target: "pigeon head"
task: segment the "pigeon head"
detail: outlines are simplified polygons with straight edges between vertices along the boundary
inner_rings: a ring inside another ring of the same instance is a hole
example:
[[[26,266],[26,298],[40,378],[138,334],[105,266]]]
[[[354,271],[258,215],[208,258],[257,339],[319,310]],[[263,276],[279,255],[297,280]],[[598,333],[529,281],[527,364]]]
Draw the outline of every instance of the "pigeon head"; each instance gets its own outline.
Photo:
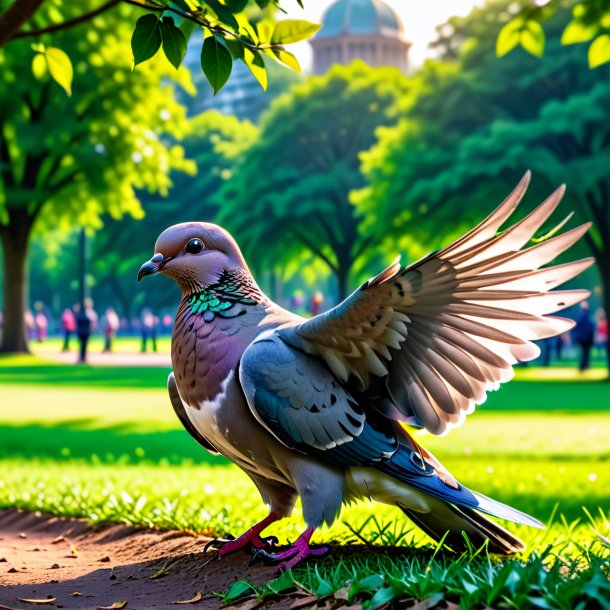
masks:
[[[247,270],[246,264],[237,244],[230,234],[217,225],[201,222],[189,222],[172,226],[161,233],[156,242],[154,256],[142,265],[138,273],[138,282],[146,275],[160,273],[174,279],[185,294],[192,293],[217,282],[224,272],[237,269]]]

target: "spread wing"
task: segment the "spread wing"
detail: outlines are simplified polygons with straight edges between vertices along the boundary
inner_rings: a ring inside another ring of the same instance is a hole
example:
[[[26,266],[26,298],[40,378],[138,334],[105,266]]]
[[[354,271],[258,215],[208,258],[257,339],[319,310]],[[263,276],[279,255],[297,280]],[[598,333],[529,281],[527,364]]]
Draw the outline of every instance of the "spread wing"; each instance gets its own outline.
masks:
[[[529,183],[529,171],[505,202],[483,222],[448,246],[407,267],[401,267],[397,261],[333,309],[300,324],[277,331],[285,342],[305,352],[322,358],[340,381],[375,399],[377,406],[387,417],[425,426],[431,433],[440,434],[462,423],[466,415],[487,398],[485,394],[513,376],[512,364],[538,357],[539,349],[532,341],[558,335],[572,328],[574,321],[549,315],[586,299],[590,292],[584,290],[550,291],[577,275],[593,263],[593,258],[542,268],[579,240],[591,225],[586,224],[558,234],[570,215],[548,234],[553,236],[525,247],[557,207],[565,190],[562,186],[530,214],[503,232],[497,232],[517,207]]]
[[[171,372],[168,377],[168,382],[167,382],[170,401],[175,412],[181,422],[190,435],[203,447],[213,454],[218,454],[217,450],[199,433],[188,417],[178,390],[173,372]]]

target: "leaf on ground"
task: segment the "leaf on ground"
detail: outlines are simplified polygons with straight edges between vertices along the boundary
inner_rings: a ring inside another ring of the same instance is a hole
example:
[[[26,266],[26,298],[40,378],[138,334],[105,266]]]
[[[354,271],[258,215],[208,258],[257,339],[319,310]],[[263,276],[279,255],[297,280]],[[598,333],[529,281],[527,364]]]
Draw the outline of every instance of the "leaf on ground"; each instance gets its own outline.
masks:
[[[123,601],[119,602],[114,602],[111,606],[105,607],[97,607],[97,609],[95,610],[119,610],[126,607],[126,606],[128,602],[126,601]]]
[[[148,578],[151,580],[162,578],[170,574],[170,571],[164,568],[161,569],[151,576]]]
[[[226,601],[231,601],[244,596],[248,593],[255,591],[254,587],[246,580],[239,580],[232,584],[227,593],[225,597]]]
[[[40,599],[20,598],[16,599],[21,602],[41,605],[50,604],[54,603],[57,599],[58,598],[53,597],[49,598]]]
[[[57,544],[66,541],[66,538],[62,535],[60,535],[51,541],[51,544]]]
[[[203,597],[201,592],[197,592],[194,596],[193,598],[186,600],[178,600],[172,603],[177,604],[194,604],[202,600],[202,596]]]
[[[75,591],[70,594],[75,597],[82,596],[82,593],[77,591]]]

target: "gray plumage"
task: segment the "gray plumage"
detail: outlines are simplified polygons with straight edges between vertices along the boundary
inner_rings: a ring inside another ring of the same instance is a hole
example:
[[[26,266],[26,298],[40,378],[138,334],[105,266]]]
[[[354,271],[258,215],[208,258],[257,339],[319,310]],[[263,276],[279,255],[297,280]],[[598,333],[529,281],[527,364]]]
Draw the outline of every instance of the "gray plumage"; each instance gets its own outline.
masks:
[[[414,440],[403,423],[426,428],[434,434],[443,434],[460,424],[489,391],[511,378],[514,363],[535,358],[540,351],[532,341],[560,334],[572,327],[572,321],[550,315],[589,296],[587,290],[549,291],[589,267],[591,259],[540,269],[576,242],[588,228],[587,224],[526,247],[558,205],[564,190],[560,188],[533,212],[507,230],[498,232],[521,200],[529,179],[528,173],[507,200],[481,224],[445,248],[405,268],[396,261],[332,310],[308,320],[284,310],[268,299],[256,285],[234,240],[222,228],[206,223],[188,223],[168,228],[158,239],[153,259],[141,268],[139,276],[160,272],[176,280],[184,293],[177,313],[172,340],[173,373],[168,382],[171,401],[181,422],[202,446],[228,457],[251,477],[271,511],[270,519],[288,517],[299,495],[309,532],[324,522],[333,523],[345,501],[366,497],[399,506],[418,525],[437,540],[449,531],[448,544],[460,547],[463,530],[475,541],[489,540],[491,549],[506,554],[524,549],[523,544],[501,526],[481,516],[480,511],[528,525],[541,526],[534,518],[469,490],[457,482],[437,460]],[[261,548],[258,533],[264,524],[241,536]]]

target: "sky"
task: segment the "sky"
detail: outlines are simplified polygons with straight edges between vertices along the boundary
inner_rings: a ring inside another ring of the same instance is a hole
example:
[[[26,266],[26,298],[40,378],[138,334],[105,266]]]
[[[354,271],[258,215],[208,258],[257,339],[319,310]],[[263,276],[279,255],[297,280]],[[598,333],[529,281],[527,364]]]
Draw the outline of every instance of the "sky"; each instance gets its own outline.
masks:
[[[456,15],[466,15],[473,6],[482,4],[482,0],[385,0],[401,17],[404,27],[406,38],[413,43],[409,53],[411,66],[419,66],[427,57],[431,57],[432,53],[427,47],[428,43],[435,39],[435,27],[445,22],[450,17]],[[304,9],[300,8],[295,0],[284,0],[281,5],[287,13],[286,18],[305,19],[319,23],[325,10],[335,0],[303,0]],[[296,55],[304,69],[308,70],[311,64],[311,49],[307,42],[290,45],[289,49]]]

